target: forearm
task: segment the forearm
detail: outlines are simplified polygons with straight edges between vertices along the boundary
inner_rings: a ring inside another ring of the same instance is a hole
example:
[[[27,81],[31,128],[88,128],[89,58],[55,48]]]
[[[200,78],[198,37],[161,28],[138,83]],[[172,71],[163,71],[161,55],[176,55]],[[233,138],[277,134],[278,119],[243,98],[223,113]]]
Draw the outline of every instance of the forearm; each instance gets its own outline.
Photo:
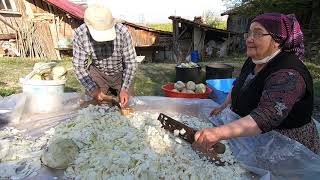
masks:
[[[90,93],[97,89],[97,86],[90,76],[87,68],[88,64],[88,58],[87,54],[83,49],[81,45],[75,41],[73,45],[73,57],[72,61],[75,71],[76,77],[79,81],[86,89],[89,93]]]
[[[123,81],[122,88],[120,89],[128,91],[133,81],[135,73],[137,69],[136,54],[136,52],[134,46],[132,42],[132,38],[128,30],[123,35],[123,50],[122,48],[123,56],[123,61],[125,65],[125,67],[123,75]]]
[[[223,103],[223,104],[220,105],[224,108],[226,108],[230,103],[231,105],[232,100],[231,95],[231,91],[230,91],[227,96],[227,97]]]
[[[123,77],[123,82],[121,90],[122,89],[128,91],[133,81],[135,73],[137,69],[137,67],[136,63],[131,63],[133,64],[128,65],[126,69],[124,70]]]
[[[262,132],[259,128],[257,124],[254,120],[250,115],[248,115],[244,117],[231,123],[221,126],[217,127],[219,132],[220,132],[221,138],[222,139],[224,140],[238,137],[251,136],[253,136],[261,133]]]

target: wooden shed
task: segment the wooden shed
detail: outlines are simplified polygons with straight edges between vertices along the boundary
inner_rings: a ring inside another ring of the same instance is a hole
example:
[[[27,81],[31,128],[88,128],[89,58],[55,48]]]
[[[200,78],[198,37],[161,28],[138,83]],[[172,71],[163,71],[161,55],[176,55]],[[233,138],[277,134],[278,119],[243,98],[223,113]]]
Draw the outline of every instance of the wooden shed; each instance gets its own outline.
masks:
[[[310,49],[306,47],[309,45],[312,47],[314,45],[310,42],[318,43],[318,39],[316,39],[320,37],[320,25],[319,20],[320,14],[319,7],[320,9],[320,4],[318,0],[306,0],[302,1],[288,1],[270,2],[266,1],[263,5],[256,2],[250,1],[246,2],[241,5],[222,13],[221,16],[228,15],[227,26],[227,30],[240,33],[248,32],[251,20],[257,15],[269,12],[280,12],[286,14],[294,14],[299,22],[304,34],[305,40],[306,50]]]
[[[185,61],[186,57],[191,54],[192,51],[198,51],[200,58],[212,58],[217,55],[217,48],[222,54],[221,50],[224,49],[227,51],[233,50],[234,46],[233,40],[238,34],[230,31],[214,28],[203,23],[202,23],[201,19],[195,18],[195,21],[184,19],[178,16],[170,16],[169,19],[171,19],[173,23],[173,55],[176,62],[179,63]],[[208,48],[212,48],[210,54]]]
[[[83,22],[83,18],[85,7],[71,2],[67,0],[2,0],[0,4],[0,43],[2,44],[6,43],[6,47],[11,38],[11,42],[16,40],[16,43],[10,43],[12,49],[17,49],[22,57],[30,57],[43,58],[60,59],[60,53],[66,51],[72,51],[71,41],[73,37],[74,29],[80,26]],[[125,21],[120,20],[123,24],[127,26],[133,38],[134,43],[138,55],[145,56],[145,61],[160,61],[172,59],[172,33],[164,31],[157,30]]]
[[[83,19],[84,7],[77,5],[66,0],[2,0],[0,4],[0,41],[4,41],[16,38],[16,47],[11,47],[17,49],[22,57],[29,57],[44,58],[59,59],[60,55],[59,50],[70,49],[70,44],[73,34],[73,29],[83,23]]]
[[[128,29],[131,35],[132,35],[133,43],[135,46],[135,50],[136,48],[137,55],[145,56],[145,61],[148,62],[159,62],[168,61],[172,60],[172,32],[158,30],[151,28],[132,23],[125,21],[122,20],[121,23],[125,25]]]

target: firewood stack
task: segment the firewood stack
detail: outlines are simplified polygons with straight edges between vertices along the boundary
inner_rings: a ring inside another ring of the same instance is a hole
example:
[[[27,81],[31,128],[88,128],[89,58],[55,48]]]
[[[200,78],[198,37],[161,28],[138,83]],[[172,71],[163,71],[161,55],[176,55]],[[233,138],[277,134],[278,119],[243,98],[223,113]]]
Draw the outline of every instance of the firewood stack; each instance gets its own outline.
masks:
[[[52,45],[52,40],[48,38],[47,33],[46,35],[45,27],[41,24],[30,21],[29,21],[22,23],[18,29],[17,27],[17,46],[18,50],[20,53],[21,57],[38,58],[42,59],[46,58],[55,57],[55,52],[52,52],[50,45]]]

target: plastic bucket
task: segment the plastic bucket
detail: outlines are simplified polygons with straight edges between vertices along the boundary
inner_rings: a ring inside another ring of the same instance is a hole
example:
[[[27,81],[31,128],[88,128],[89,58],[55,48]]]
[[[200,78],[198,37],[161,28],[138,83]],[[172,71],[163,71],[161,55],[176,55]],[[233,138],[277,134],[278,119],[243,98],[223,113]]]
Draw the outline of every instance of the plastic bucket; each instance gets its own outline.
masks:
[[[176,81],[181,81],[185,83],[189,82],[187,81],[192,81],[196,83],[196,84],[201,83],[201,67],[187,68],[177,67],[176,65]]]
[[[195,63],[199,63],[198,62],[200,58],[199,59],[199,55],[198,51],[192,51],[191,54],[191,61]]]
[[[221,79],[232,78],[232,74],[234,69],[232,66],[226,64],[222,64],[216,63],[214,64],[210,64],[206,66],[206,80],[213,79]]]
[[[230,91],[232,86],[235,79],[214,79],[210,80],[207,80],[206,82],[209,87],[213,90],[211,94],[208,96],[211,98],[216,102],[219,104],[222,104],[225,100],[227,96]]]
[[[28,112],[31,113],[46,113],[55,112],[59,111],[63,109],[63,105],[64,85],[65,87],[66,80],[27,80],[22,78],[21,77],[20,82],[21,83],[23,88],[23,94],[24,92],[27,96],[27,102]]]

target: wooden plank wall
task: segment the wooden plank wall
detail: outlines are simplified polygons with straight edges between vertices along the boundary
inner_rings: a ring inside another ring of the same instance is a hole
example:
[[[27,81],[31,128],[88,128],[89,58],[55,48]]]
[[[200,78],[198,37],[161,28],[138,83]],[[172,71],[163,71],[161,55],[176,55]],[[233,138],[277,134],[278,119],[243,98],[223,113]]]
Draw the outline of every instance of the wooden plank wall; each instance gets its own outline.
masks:
[[[171,47],[172,41],[172,36],[168,35],[162,35],[159,33],[148,31],[134,27],[135,26],[126,25],[131,35],[133,40],[133,44],[137,47],[141,47],[158,46],[164,47],[166,46]]]
[[[58,39],[63,38],[72,39],[73,35],[73,29],[76,28],[83,23],[81,20],[78,20],[73,18],[69,18],[69,16],[63,11],[54,6],[51,5],[44,1],[40,0],[25,0],[27,1],[31,4],[31,8],[34,14],[38,14],[45,13],[54,15],[56,17],[55,22],[50,22],[56,24],[58,32]]]
[[[26,16],[26,10],[25,3],[29,4],[31,8],[32,12],[35,16],[42,14],[45,15],[45,14],[49,14],[53,15],[57,17],[55,23],[58,24],[58,29],[59,38],[67,38],[72,39],[73,33],[73,29],[77,27],[83,23],[81,20],[79,20],[72,18],[68,18],[68,17],[65,12],[51,5],[44,1],[40,0],[15,0],[17,7],[17,8],[20,13],[21,14],[15,13],[0,13],[0,18],[2,17],[3,19],[13,27],[18,28],[22,23],[22,19],[25,18],[29,18],[27,17]],[[15,33],[15,31],[6,24],[2,22],[0,22],[0,34],[8,34]],[[54,23],[53,20],[49,23]],[[26,2],[23,1],[28,1]]]
[[[133,40],[133,44],[136,46],[141,47],[150,46],[154,45],[155,41],[156,41],[157,35],[154,33],[143,30],[137,29],[134,27],[126,25],[131,35]]]

